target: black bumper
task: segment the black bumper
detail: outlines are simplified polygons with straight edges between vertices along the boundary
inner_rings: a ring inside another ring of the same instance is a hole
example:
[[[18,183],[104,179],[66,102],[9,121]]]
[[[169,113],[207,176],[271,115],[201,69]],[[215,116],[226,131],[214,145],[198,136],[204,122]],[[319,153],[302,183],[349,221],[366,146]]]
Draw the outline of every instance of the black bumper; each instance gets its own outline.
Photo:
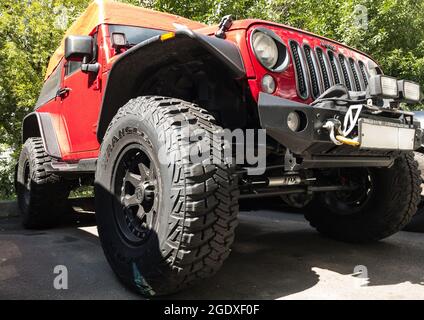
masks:
[[[392,152],[396,152],[399,150],[365,150],[348,146],[337,146],[330,140],[328,131],[322,128],[324,124],[328,119],[337,118],[343,121],[346,112],[346,108],[334,107],[326,107],[312,106],[277,97],[266,93],[260,93],[258,105],[260,121],[262,128],[266,130],[268,135],[289,149],[294,153],[300,155],[306,154],[311,155],[318,155],[361,156],[365,155],[372,156],[387,156]],[[297,111],[305,117],[306,123],[304,129],[298,132],[294,132],[288,128],[287,121],[288,114],[293,111]],[[368,114],[361,114],[361,118],[366,118],[398,124],[402,124],[402,120],[397,118],[381,117]],[[419,122],[414,121],[412,127],[418,130],[414,142],[414,149],[418,149],[421,145],[422,135]]]

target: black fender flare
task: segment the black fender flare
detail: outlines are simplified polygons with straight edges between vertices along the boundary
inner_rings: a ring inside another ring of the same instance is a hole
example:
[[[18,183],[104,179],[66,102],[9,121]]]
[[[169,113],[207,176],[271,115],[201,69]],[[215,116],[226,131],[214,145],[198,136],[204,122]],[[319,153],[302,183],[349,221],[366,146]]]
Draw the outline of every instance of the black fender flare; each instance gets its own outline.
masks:
[[[22,144],[29,138],[34,137],[41,137],[47,154],[55,158],[61,158],[61,153],[57,137],[50,114],[45,112],[31,112],[24,118],[22,126]]]
[[[224,66],[230,76],[236,79],[241,79],[245,77],[245,70],[242,57],[238,48],[235,43],[212,36],[204,35],[185,28],[176,31],[175,36],[162,40],[161,36],[157,36],[149,39],[133,47],[121,55],[114,64],[109,73],[98,120],[97,137],[100,144],[108,126],[118,109],[124,105],[130,99],[135,97],[131,96],[134,89],[134,83],[139,79],[146,78],[160,67],[164,65],[176,62],[188,61],[193,56],[199,57],[205,55]]]

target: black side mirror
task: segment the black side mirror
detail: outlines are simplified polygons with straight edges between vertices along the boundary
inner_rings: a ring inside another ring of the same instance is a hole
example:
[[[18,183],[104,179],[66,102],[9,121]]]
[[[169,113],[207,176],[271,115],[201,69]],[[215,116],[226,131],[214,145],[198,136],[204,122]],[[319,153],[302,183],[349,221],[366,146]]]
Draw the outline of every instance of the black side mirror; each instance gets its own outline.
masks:
[[[82,59],[91,60],[93,53],[93,38],[90,36],[68,36],[65,40],[65,59]]]
[[[93,57],[93,38],[90,36],[68,36],[65,40],[65,59],[74,59],[82,61],[81,69],[83,73],[93,73],[97,74],[100,69],[100,65],[97,63],[90,63]]]

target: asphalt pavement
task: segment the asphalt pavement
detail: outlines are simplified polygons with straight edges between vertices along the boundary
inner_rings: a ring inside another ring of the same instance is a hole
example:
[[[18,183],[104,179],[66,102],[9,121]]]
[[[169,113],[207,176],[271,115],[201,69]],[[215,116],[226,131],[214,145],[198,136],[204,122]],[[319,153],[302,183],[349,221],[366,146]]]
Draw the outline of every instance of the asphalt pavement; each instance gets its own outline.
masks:
[[[274,207],[260,210],[248,205],[240,214],[240,223],[231,255],[217,275],[187,290],[166,298],[187,299],[424,299],[424,234],[413,232],[401,232],[381,242],[368,245],[355,245],[338,242],[322,236],[312,229],[300,214],[283,212],[284,208]],[[78,212],[69,216],[61,227],[40,231],[30,231],[22,229],[18,217],[0,219],[0,299],[141,299],[141,297],[125,289],[115,277],[104,257],[97,235],[94,215],[89,212]],[[55,289],[55,279],[59,273],[54,273],[56,266],[65,266],[68,274],[68,289]]]

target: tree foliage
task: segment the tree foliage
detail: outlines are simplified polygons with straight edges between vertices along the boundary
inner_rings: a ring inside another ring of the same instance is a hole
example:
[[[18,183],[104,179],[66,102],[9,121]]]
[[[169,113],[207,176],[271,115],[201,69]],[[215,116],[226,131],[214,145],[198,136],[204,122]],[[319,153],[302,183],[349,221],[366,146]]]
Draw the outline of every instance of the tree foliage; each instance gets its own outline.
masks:
[[[412,79],[424,84],[424,1],[418,0],[237,0],[120,0],[125,2],[175,14],[210,24],[218,23],[222,16],[232,14],[236,19],[255,18],[275,21],[310,31],[340,41],[369,53],[381,64],[385,73],[403,78]],[[0,0],[0,131],[1,141],[19,151],[20,141],[20,127],[23,117],[33,108],[38,96],[49,57],[57,47],[66,29],[90,2],[89,0]]]
[[[74,0],[69,1],[43,0],[1,0],[0,5],[0,131],[3,141],[16,148],[19,144],[20,126],[23,116],[31,110],[35,104],[41,87],[49,57],[56,48],[65,30],[72,21],[86,5],[88,1]],[[66,14],[70,17],[65,25],[60,25],[58,16]]]

